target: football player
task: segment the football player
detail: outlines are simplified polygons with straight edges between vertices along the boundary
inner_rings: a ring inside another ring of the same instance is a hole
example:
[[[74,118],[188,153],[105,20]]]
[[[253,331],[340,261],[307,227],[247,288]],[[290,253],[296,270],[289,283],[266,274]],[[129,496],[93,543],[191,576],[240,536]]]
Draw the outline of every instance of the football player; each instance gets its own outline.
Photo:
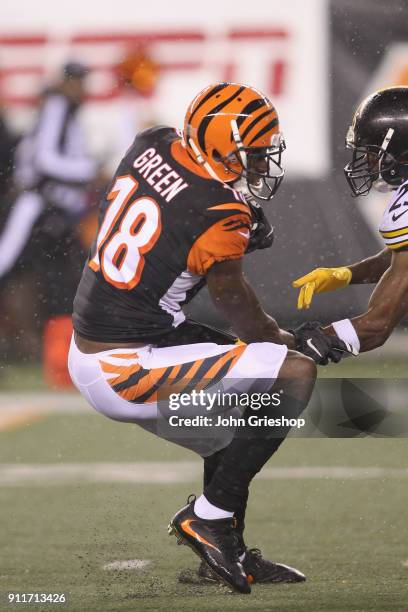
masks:
[[[377,254],[354,264],[337,268],[318,268],[293,282],[293,287],[300,288],[297,308],[309,308],[314,294],[341,288],[350,284],[376,283],[375,288],[370,298],[366,312],[352,319],[346,319],[332,323],[327,331],[352,344],[357,351],[368,351],[383,345],[395,327],[408,313],[408,87],[393,87],[378,91],[367,97],[357,109],[347,135],[346,144],[352,151],[352,160],[345,168],[345,175],[354,196],[367,195],[372,187],[384,191],[388,190],[393,192],[380,224],[379,231],[386,247]]]
[[[253,581],[289,582],[305,580],[303,575],[295,569],[263,559],[258,550],[248,550],[243,540],[244,518],[250,482],[281,444],[290,429],[284,426],[276,434],[266,427],[251,435],[240,436],[231,428],[205,436],[202,431],[178,437],[163,426],[160,397],[164,389],[190,391],[209,388],[221,382],[230,390],[237,385],[241,391],[278,389],[282,396],[280,412],[296,418],[307,404],[316,378],[316,363],[337,357],[336,349],[345,347],[337,338],[329,338],[312,324],[292,333],[284,330],[263,309],[253,289],[243,275],[242,258],[247,251],[271,245],[271,228],[253,196],[269,199],[276,193],[284,174],[281,163],[284,144],[275,107],[262,93],[247,85],[220,83],[207,87],[194,98],[187,111],[183,131],[161,126],[140,133],[122,160],[101,208],[100,226],[76,294],[73,317],[75,331],[69,355],[69,368],[73,382],[95,409],[118,421],[132,422],[199,453],[204,459],[204,494],[192,500],[172,518],[171,529],[181,541],[185,541],[217,576],[238,592],[250,593],[249,575]],[[213,301],[239,338],[186,319],[182,307],[206,283]],[[232,186],[238,179],[247,196]],[[293,350],[304,350],[311,358]],[[236,414],[236,406],[227,414]]]

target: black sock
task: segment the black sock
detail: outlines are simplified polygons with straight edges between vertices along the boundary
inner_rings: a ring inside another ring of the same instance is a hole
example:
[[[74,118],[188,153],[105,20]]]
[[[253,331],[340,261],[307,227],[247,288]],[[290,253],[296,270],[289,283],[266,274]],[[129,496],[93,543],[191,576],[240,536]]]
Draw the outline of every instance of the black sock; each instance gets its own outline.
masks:
[[[204,467],[203,484],[204,488],[209,485],[221,459],[225,452],[226,448],[224,448],[210,456],[204,457]]]
[[[279,447],[285,438],[267,440],[238,438],[233,440],[214,475],[209,485],[205,487],[204,494],[208,501],[218,507],[231,512],[239,513],[241,508],[246,506],[246,502],[248,498],[250,482],[263,466]]]
[[[209,486],[219,464],[229,447],[227,447],[207,457],[204,457],[204,475],[203,479],[204,491]],[[238,528],[242,534],[245,527],[245,517],[249,491],[248,490],[246,496],[242,496],[241,502],[235,511],[234,515],[238,523]]]
[[[205,486],[204,493],[205,497],[214,505],[228,511],[236,513],[245,506],[248,496],[250,482],[268,460],[277,450],[286,437],[290,430],[290,426],[283,426],[279,428],[259,427],[248,427],[237,429],[236,435],[221,457],[210,483]],[[288,397],[280,406],[280,415],[284,415],[288,418],[298,418],[304,407],[304,403]],[[276,413],[272,415],[266,411],[259,410],[257,414],[261,416],[277,417]],[[247,410],[244,417],[255,414],[252,410]]]

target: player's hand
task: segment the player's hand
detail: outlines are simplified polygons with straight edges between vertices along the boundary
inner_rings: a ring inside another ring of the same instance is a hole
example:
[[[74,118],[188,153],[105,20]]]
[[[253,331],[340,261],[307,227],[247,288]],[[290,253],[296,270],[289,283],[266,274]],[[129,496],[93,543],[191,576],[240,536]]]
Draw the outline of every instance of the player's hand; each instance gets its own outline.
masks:
[[[319,365],[326,365],[331,361],[337,364],[344,356],[354,355],[358,354],[353,347],[339,338],[335,335],[328,335],[324,333],[319,322],[306,322],[294,330],[290,330],[295,338],[295,346],[296,350],[311,358]]]
[[[245,195],[247,202],[251,209],[252,215],[252,223],[249,242],[246,252],[249,253],[255,250],[268,248],[273,245],[274,237],[274,229],[269,222],[265,215],[261,205],[258,204],[255,199]]]
[[[312,301],[314,294],[336,290],[347,286],[350,282],[352,277],[352,273],[350,269],[346,267],[339,267],[337,268],[317,268],[304,276],[299,278],[292,283],[293,288],[300,288],[297,306],[298,309],[308,309]]]

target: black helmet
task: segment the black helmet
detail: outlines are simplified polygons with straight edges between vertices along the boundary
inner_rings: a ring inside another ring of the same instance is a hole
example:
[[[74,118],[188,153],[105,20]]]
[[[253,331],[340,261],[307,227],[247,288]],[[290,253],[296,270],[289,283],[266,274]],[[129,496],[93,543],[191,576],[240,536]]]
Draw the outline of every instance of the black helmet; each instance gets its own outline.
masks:
[[[408,179],[408,87],[392,87],[380,90],[367,97],[360,105],[355,112],[352,124],[349,128],[346,138],[346,146],[353,151],[351,162],[345,166],[344,171],[354,196],[367,195],[373,185],[381,190],[395,189]]]

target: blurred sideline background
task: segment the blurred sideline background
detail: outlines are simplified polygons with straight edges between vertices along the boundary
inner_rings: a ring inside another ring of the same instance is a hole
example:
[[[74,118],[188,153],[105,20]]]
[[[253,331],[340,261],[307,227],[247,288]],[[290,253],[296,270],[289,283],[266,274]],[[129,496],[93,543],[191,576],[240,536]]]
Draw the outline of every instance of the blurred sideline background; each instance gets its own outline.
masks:
[[[246,259],[248,274],[267,307],[283,325],[294,325],[308,318],[328,321],[362,312],[372,288],[352,288],[316,299],[309,313],[296,312],[296,293],[289,285],[294,278],[319,265],[340,265],[358,260],[381,249],[377,225],[388,196],[373,194],[358,201],[351,199],[342,171],[347,156],[343,141],[356,104],[371,90],[392,85],[408,84],[408,44],[404,41],[407,9],[401,0],[360,2],[344,0],[293,0],[287,3],[259,1],[256,12],[244,4],[237,12],[232,2],[210,0],[201,14],[191,11],[187,2],[179,0],[173,12],[160,0],[135,11],[131,0],[120,0],[117,10],[105,2],[95,10],[63,2],[58,13],[52,2],[44,1],[40,8],[26,0],[17,9],[9,4],[1,9],[0,38],[0,78],[1,156],[0,229],[4,227],[23,188],[16,182],[16,145],[35,128],[48,91],[60,80],[62,67],[68,62],[79,62],[90,69],[84,82],[85,98],[78,112],[86,150],[99,170],[86,186],[86,206],[74,220],[64,221],[53,213],[28,236],[24,250],[7,273],[0,273],[1,298],[0,351],[4,366],[0,384],[9,386],[10,364],[29,364],[30,370],[44,357],[48,364],[58,361],[65,350],[56,338],[67,338],[72,297],[95,229],[97,202],[128,145],[141,128],[157,123],[181,126],[185,108],[196,92],[210,82],[222,80],[249,82],[270,96],[278,110],[287,145],[284,160],[286,178],[278,196],[266,208],[275,229],[276,239],[272,250],[253,254]],[[222,326],[204,291],[189,308],[192,315]],[[388,353],[399,354],[404,341],[395,337],[377,359]],[[64,375],[50,372],[49,383],[64,383]],[[20,234],[19,224],[12,231]]]
[[[10,4],[2,6],[0,28],[0,78],[1,156],[0,229],[5,227],[22,188],[15,179],[18,162],[18,143],[37,126],[39,113],[49,90],[60,80],[62,67],[68,62],[79,62],[90,69],[84,82],[85,98],[78,112],[86,150],[99,170],[86,186],[86,205],[76,219],[62,220],[54,211],[34,227],[20,256],[6,273],[0,273],[1,298],[0,349],[3,364],[0,385],[10,386],[11,364],[27,364],[32,374],[44,355],[47,367],[64,355],[72,298],[95,227],[97,202],[128,145],[141,128],[157,123],[181,126],[185,108],[196,92],[212,81],[227,80],[247,82],[269,94],[278,110],[287,145],[284,161],[287,175],[278,196],[266,208],[275,229],[276,239],[272,250],[253,254],[246,259],[248,274],[267,307],[283,325],[294,325],[308,318],[328,321],[362,312],[371,289],[350,287],[340,293],[317,298],[307,314],[296,311],[296,295],[289,282],[317,265],[340,265],[358,260],[381,249],[377,227],[387,196],[375,194],[352,201],[342,171],[347,156],[343,141],[356,104],[372,89],[408,83],[408,43],[404,42],[407,7],[399,0],[354,3],[347,0],[292,0],[288,3],[259,1],[256,12],[244,4],[237,12],[233,3],[210,0],[201,14],[191,11],[187,2],[178,1],[174,11],[158,0],[136,12],[131,0],[121,0],[118,11],[105,2],[95,10],[63,2],[58,13],[52,2],[44,1],[40,8],[26,0],[17,9]],[[204,291],[189,309],[192,315],[222,326]],[[406,342],[394,338],[384,353],[398,354]],[[65,384],[63,373],[48,372],[48,382]],[[13,231],[21,234],[18,222]]]

